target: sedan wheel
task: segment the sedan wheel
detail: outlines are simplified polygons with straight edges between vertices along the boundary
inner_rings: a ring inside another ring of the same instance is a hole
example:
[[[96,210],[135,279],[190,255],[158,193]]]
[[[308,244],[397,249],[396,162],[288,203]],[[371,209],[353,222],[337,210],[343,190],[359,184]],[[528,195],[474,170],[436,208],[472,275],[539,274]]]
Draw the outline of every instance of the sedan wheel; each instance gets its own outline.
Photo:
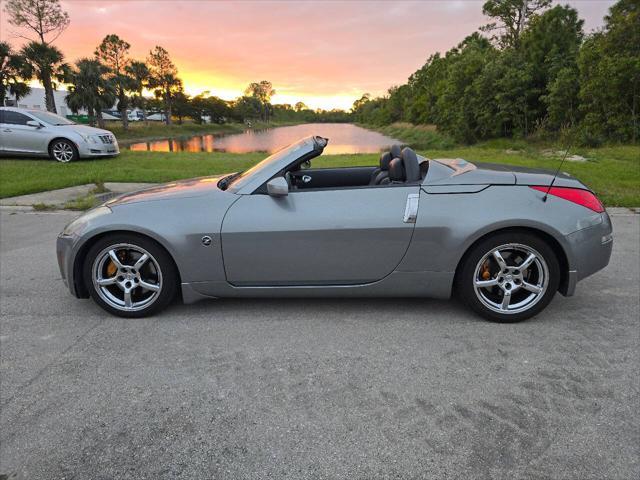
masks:
[[[559,283],[559,265],[553,250],[539,238],[530,234],[500,234],[486,240],[474,248],[467,257],[458,281],[460,290],[464,299],[470,307],[488,319],[504,322],[515,322],[531,317],[540,311],[552,300]]]
[[[57,140],[51,145],[50,150],[50,154],[53,159],[59,162],[63,163],[67,163],[78,158],[77,150],[74,145],[70,142],[66,140]]]
[[[85,282],[93,299],[106,310],[117,315],[127,317],[139,317],[148,315],[166,306],[175,297],[177,282],[177,274],[172,260],[165,251],[154,242],[144,237],[125,234],[102,240],[92,247],[85,262]]]

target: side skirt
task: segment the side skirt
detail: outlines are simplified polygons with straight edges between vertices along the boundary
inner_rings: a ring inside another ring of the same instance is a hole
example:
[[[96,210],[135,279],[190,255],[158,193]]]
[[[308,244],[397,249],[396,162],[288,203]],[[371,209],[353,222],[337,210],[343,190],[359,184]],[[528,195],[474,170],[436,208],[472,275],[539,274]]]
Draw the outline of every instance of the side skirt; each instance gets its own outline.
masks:
[[[257,298],[322,297],[420,297],[442,299],[447,299],[451,296],[454,272],[424,272],[394,272],[380,281],[366,284],[354,285],[290,286],[237,287],[225,282],[202,282],[182,283],[183,303],[191,303],[204,299],[234,297]]]

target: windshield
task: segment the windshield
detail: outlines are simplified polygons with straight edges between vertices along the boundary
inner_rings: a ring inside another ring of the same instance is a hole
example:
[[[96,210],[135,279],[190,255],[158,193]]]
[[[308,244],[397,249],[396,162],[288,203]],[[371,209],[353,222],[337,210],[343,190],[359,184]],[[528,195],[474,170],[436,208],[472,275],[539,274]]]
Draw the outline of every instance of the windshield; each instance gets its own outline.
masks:
[[[76,123],[61,116],[52,113],[41,111],[29,111],[29,114],[38,119],[48,124],[57,126],[64,125],[73,125]]]
[[[271,155],[254,166],[238,175],[230,182],[228,186],[234,185],[236,187],[242,186],[244,180],[245,180],[254,174],[259,173],[268,168],[275,163],[279,162],[282,159],[287,156],[295,154],[296,151],[304,149],[306,143],[300,142],[284,148]]]

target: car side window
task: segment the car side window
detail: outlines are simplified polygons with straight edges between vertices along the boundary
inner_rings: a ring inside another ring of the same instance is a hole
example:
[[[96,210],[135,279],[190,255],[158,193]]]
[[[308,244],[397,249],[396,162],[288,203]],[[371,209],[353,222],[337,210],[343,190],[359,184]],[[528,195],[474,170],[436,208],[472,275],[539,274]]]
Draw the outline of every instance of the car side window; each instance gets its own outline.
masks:
[[[4,116],[3,123],[7,124],[16,125],[25,125],[32,119],[27,116],[17,112],[11,111],[4,111]]]

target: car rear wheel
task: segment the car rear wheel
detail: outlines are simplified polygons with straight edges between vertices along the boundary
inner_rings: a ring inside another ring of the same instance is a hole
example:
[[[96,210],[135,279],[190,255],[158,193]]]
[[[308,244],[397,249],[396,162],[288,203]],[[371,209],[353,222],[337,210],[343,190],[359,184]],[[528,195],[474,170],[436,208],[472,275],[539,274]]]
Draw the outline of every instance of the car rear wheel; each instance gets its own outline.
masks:
[[[89,251],[85,260],[83,272],[85,283],[93,300],[105,310],[121,317],[134,318],[147,316],[157,312],[167,306],[177,294],[178,274],[172,259],[164,249],[148,238],[133,234],[119,234],[100,239]]]
[[[540,312],[549,304],[558,288],[560,280],[560,267],[553,249],[544,241],[535,235],[527,233],[512,233],[506,232],[489,237],[473,247],[465,259],[458,280],[458,289],[465,303],[472,309],[489,320],[500,322],[518,322],[529,318]]]
[[[57,139],[50,145],[49,152],[52,159],[62,163],[66,163],[77,160],[79,156],[77,149],[73,143],[65,139]]]

